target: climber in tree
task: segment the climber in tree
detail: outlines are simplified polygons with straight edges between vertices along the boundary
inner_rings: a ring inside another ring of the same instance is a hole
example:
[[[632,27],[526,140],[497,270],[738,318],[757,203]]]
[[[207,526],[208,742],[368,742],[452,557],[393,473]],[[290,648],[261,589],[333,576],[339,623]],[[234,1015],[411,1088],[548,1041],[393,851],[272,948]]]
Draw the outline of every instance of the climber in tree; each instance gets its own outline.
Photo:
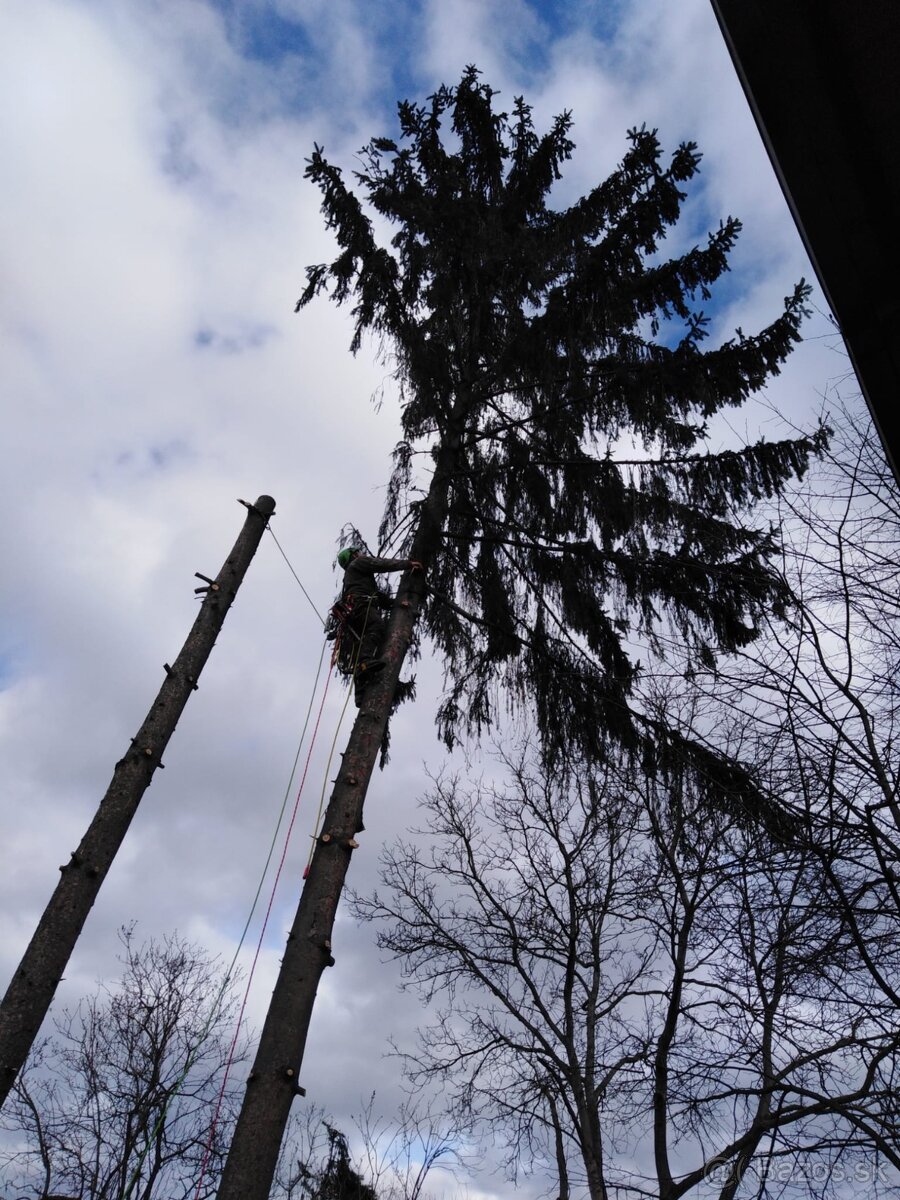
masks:
[[[341,598],[344,615],[345,628],[350,635],[358,699],[361,683],[386,665],[378,656],[385,630],[385,622],[380,610],[384,607],[390,607],[391,597],[378,590],[376,574],[410,570],[422,570],[422,564],[415,560],[379,558],[366,554],[357,546],[342,548],[337,557],[338,563],[344,570]]]

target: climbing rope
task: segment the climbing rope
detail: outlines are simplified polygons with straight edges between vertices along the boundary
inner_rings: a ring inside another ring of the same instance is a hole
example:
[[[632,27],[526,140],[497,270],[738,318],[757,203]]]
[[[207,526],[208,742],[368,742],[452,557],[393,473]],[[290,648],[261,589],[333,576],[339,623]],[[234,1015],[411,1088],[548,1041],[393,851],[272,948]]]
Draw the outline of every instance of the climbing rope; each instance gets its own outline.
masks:
[[[319,729],[333,671],[340,654],[341,641],[347,629],[346,613],[338,622],[331,660],[303,772],[297,793],[281,856],[248,978],[210,1128],[194,1200],[199,1198],[211,1151],[214,1137],[258,960],[290,842]],[[350,688],[348,690],[329,753],[325,771],[309,858],[302,878],[307,879],[323,810],[325,789],[339,733],[350,700]],[[368,619],[369,610],[367,605],[365,620],[356,645],[353,661],[355,669]],[[326,648],[324,643],[304,731],[307,726]],[[300,752],[298,747],[291,778],[293,778]],[[278,826],[284,812],[283,804]],[[271,860],[271,848],[266,870]]]
[[[314,682],[296,752],[275,827],[253,900],[232,959],[224,975],[194,1049],[188,1053],[182,1070],[167,1098],[149,1136],[146,1140],[123,1196],[123,1200],[129,1199],[140,1177],[140,1172],[153,1143],[164,1124],[171,1104],[179,1093],[196,1060],[217,1017],[226,993],[235,973],[236,966],[260,898],[263,886],[271,864],[309,724],[323,666],[326,646],[323,642]]]
[[[234,1034],[230,1047],[206,1146],[194,1200],[199,1199],[226,1088],[257,964],[278,886],[283,869],[321,720],[333,671],[329,668],[303,772],[285,838],[283,848],[249,974]]]
[[[143,1164],[164,1124],[171,1104],[180,1091],[196,1060],[218,1015],[227,990],[231,982],[271,864],[309,724],[323,666],[326,646],[323,642],[314,682],[297,749],[269,848],[252,903],[231,962],[223,978],[195,1047],[187,1055],[183,1069],[166,1099],[159,1116],[144,1145],[122,1199],[129,1200],[139,1179]],[[338,622],[334,649],[302,777],[295,801],[281,856],[231,1044],[202,1163],[195,1199],[199,1200],[215,1133],[253,978],[287,853],[327,696],[329,682],[340,652],[340,641],[348,626],[345,615]],[[324,802],[325,788],[339,734],[349,702],[349,688],[329,752],[315,823],[313,839],[317,838]],[[269,524],[267,528],[291,573],[321,624],[326,624]],[[355,670],[368,618],[368,607],[361,634],[353,631],[357,644],[350,672]],[[307,877],[315,845],[313,840],[303,879]]]
[[[323,779],[307,863],[303,873],[304,881],[308,876],[318,838],[324,805],[326,789],[337,741],[349,704],[351,689],[348,689],[329,752]],[[341,641],[348,630],[348,619],[353,606],[344,610],[338,621],[332,658],[332,669],[338,661],[341,653]],[[351,679],[357,665],[368,621],[372,600],[367,604],[365,617],[361,632],[351,631],[356,639],[356,644],[351,663],[350,675]]]
[[[325,628],[326,622],[319,612],[300,579],[273,531],[269,523],[266,528],[271,535],[275,543],[290,571],[321,624]]]
[[[307,862],[303,874],[304,880],[308,877],[319,833],[325,799],[325,794],[337,741],[349,704],[352,688],[348,688],[330,748],[323,779]],[[341,655],[341,641],[349,630],[357,640],[350,664],[350,674],[351,682],[358,662],[368,620],[370,605],[367,606],[362,629],[358,634],[349,627],[348,618],[352,609],[346,609],[338,619],[334,648],[332,656],[332,668],[338,663]]]
[[[335,644],[302,776],[296,797],[282,852],[249,974],[216,1105],[203,1158],[195,1199],[199,1199],[226,1088],[258,960],[290,842],[321,720],[334,667],[339,657],[341,638],[346,625],[346,620],[339,620],[335,638]],[[304,727],[287,790],[251,914],[255,909],[271,859],[297,765],[324,659],[325,647],[324,642],[316,677]],[[271,528],[267,526],[277,547],[298,585],[324,628],[328,626],[316,607]],[[339,732],[349,700],[349,688],[329,753],[325,774],[327,780]],[[317,833],[323,807],[325,784],[323,784],[315,826]],[[360,634],[353,665],[357,663],[362,639]],[[250,921],[249,917],[235,959],[240,950]],[[302,877],[307,878],[313,850]],[[363,631],[368,620],[368,609]]]
[[[339,733],[349,704],[352,689],[348,688],[335,733],[331,745],[323,777],[323,781],[313,830],[308,858],[303,874],[303,881],[308,877],[317,840],[324,806],[325,793]]]
[[[267,854],[252,903],[230,964],[223,977],[204,1026],[193,1050],[189,1051],[182,1070],[174,1086],[167,1097],[159,1116],[142,1149],[123,1196],[123,1200],[129,1200],[140,1177],[141,1170],[154,1141],[164,1124],[171,1104],[180,1091],[196,1060],[218,1015],[226,993],[235,973],[237,963],[258,905],[264,883],[270,867],[292,788],[309,723],[324,661],[326,646],[323,642],[312,690],[290,775]],[[218,1097],[215,1115],[203,1161],[198,1189],[198,1195],[203,1181],[218,1117],[240,1027],[240,1024],[232,1042],[226,1067],[226,1074]],[[321,623],[325,623],[269,524],[267,528],[296,582]],[[292,823],[300,797],[298,792]],[[259,953],[258,947],[254,967]]]

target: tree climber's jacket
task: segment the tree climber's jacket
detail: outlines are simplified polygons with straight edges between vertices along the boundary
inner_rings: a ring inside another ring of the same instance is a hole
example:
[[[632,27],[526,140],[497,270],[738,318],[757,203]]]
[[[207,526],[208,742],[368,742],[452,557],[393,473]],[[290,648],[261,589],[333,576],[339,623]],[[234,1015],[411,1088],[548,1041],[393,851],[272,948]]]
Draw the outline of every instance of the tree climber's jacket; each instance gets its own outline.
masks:
[[[380,595],[375,576],[380,573],[402,571],[411,568],[411,561],[407,559],[389,559],[360,554],[355,557],[344,571],[341,599],[345,601],[352,598],[356,601],[378,599]]]

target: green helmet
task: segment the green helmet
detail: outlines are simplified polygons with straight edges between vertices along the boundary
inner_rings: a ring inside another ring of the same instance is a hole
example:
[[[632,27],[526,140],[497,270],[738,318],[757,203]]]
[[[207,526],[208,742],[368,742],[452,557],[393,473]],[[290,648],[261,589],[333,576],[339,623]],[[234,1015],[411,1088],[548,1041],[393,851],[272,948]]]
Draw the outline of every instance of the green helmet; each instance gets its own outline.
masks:
[[[359,547],[351,546],[340,550],[337,556],[337,562],[342,569],[346,569],[354,557],[361,552]]]

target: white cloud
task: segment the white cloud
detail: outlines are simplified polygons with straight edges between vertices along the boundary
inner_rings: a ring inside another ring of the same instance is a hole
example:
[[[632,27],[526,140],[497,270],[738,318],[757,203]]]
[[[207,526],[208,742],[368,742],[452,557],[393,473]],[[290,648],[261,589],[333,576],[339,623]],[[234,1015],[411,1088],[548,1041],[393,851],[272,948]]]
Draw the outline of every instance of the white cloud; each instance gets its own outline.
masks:
[[[0,348],[4,365],[4,562],[13,586],[1,603],[3,644],[13,663],[0,694],[0,739],[7,783],[2,802],[8,860],[0,877],[0,970],[11,971],[67,858],[194,619],[193,571],[216,572],[244,520],[235,497],[276,496],[275,532],[318,605],[327,606],[337,583],[331,565],[339,526],[353,519],[373,541],[398,423],[391,376],[369,347],[352,359],[349,317],[323,300],[294,316],[305,266],[330,254],[316,192],[301,176],[314,141],[349,170],[356,150],[372,134],[390,133],[394,99],[386,82],[397,75],[426,80],[421,97],[474,61],[506,100],[523,91],[543,125],[562,108],[574,109],[577,151],[565,184],[573,196],[599,181],[621,156],[629,124],[659,124],[666,146],[695,135],[705,151],[704,204],[745,217],[747,258],[765,267],[729,316],[749,327],[767,318],[798,274],[803,258],[704,1],[622,5],[626,24],[611,45],[587,25],[545,45],[537,68],[533,49],[551,30],[522,0],[486,5],[463,0],[407,8],[403,39],[373,39],[379,10],[349,2],[279,6],[304,20],[321,62],[293,55],[276,64],[246,58],[215,8],[195,0],[137,3],[31,0],[4,7],[0,43],[0,144],[5,170]],[[226,954],[252,895],[290,768],[321,645],[316,619],[267,536],[104,890],[67,975],[64,999],[115,969],[116,925],[137,916],[142,935],[178,928]],[[393,998],[397,967],[378,966],[369,931],[341,922],[307,1072],[322,1084],[309,1096],[349,1112],[368,1091],[396,1089],[398,1064],[381,1059],[388,1031],[409,1033],[417,1004]],[[378,846],[409,826],[424,780],[419,759],[442,757],[430,727],[439,669],[423,662],[421,701],[397,715],[392,766],[373,783],[351,881],[362,891],[375,881]],[[325,769],[325,751],[316,755],[253,1001],[252,1024],[260,1023],[292,910]],[[790,379],[798,410],[815,406],[816,354]],[[334,687],[323,720],[323,742],[334,732],[343,698]],[[368,398],[384,384],[387,402],[378,414]]]

